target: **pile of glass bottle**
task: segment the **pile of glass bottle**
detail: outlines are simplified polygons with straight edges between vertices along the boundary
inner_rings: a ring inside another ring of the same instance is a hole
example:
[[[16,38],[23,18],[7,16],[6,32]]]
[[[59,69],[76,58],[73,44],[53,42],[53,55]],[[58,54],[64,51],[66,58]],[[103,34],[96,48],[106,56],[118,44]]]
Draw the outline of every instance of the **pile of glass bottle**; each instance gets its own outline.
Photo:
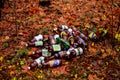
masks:
[[[33,69],[35,67],[44,67],[42,68],[49,67],[56,67],[61,65],[62,63],[62,59],[72,59],[72,58],[80,55],[84,53],[82,52],[87,48],[88,44],[87,46],[87,40],[88,38],[76,28],[75,27],[73,28],[69,28],[69,27],[65,25],[62,25],[57,28],[56,28],[53,30],[55,34],[50,34],[47,39],[44,39],[44,36],[41,34],[38,35],[34,37],[31,41],[32,42],[27,43],[26,46],[29,47],[40,47],[42,48],[38,50],[33,52],[32,55],[33,56],[37,55],[35,60],[34,61],[34,62],[29,65],[28,69]]]

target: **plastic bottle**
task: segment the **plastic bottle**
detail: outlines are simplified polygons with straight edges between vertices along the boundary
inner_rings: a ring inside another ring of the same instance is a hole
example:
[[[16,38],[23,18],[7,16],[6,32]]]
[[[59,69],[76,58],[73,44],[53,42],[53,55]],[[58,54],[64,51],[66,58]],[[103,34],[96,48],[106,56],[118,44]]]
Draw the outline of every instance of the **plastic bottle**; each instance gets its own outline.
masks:
[[[29,70],[35,68],[33,67],[38,67],[36,66],[41,67],[42,67],[42,63],[44,63],[45,59],[46,58],[42,56],[34,60],[34,62],[30,64],[30,66],[28,68]]]
[[[43,35],[40,34],[36,36],[31,40],[31,42],[40,41],[38,40],[43,40]]]
[[[47,67],[45,68],[52,67],[56,67],[61,65],[62,63],[62,61],[58,59],[54,59],[56,60],[51,60],[45,63],[43,63],[43,67]]]
[[[35,47],[42,46],[43,46],[43,41],[38,41],[34,42],[30,43],[32,42],[30,42],[26,44],[26,47],[33,47],[37,46]]]

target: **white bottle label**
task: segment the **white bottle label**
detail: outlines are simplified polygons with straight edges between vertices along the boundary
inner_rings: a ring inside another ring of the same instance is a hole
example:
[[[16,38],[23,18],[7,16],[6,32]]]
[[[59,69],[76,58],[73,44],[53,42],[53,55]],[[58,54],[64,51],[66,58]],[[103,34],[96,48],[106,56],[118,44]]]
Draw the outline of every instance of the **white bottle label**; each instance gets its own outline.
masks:
[[[44,62],[45,57],[40,57],[34,60],[38,63],[38,66],[42,65],[40,64]]]
[[[35,36],[35,38],[37,41],[42,40],[43,40],[43,36],[41,34],[37,36]]]
[[[35,41],[35,46],[43,46],[43,41],[37,41],[36,43]]]
[[[74,49],[76,53],[76,57],[77,55],[78,57],[79,53],[78,49]]]
[[[45,49],[42,49],[42,56],[47,57],[51,56],[51,53],[47,51],[49,50]]]

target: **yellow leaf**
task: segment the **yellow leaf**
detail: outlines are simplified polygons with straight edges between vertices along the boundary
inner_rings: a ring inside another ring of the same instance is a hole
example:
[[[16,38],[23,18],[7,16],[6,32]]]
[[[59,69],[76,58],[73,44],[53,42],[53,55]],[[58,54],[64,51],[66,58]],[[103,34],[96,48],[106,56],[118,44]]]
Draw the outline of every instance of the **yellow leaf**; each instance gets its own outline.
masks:
[[[3,61],[3,57],[0,57],[0,61],[2,62]]]
[[[75,76],[76,79],[78,76],[78,74],[73,75]]]
[[[10,72],[10,76],[11,76],[16,72],[12,71]]]
[[[95,45],[93,41],[91,45],[92,46],[94,46]]]
[[[104,15],[103,14],[102,19],[106,19],[106,15]]]

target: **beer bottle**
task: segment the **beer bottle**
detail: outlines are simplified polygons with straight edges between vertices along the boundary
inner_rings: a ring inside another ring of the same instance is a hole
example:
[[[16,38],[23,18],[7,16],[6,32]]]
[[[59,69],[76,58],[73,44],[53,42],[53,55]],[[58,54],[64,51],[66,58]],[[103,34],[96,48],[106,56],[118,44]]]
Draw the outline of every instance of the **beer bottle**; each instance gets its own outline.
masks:
[[[59,44],[53,44],[55,45],[50,45],[48,48],[50,52],[57,52],[61,51],[61,45]]]
[[[51,45],[55,44],[56,42],[56,38],[59,38],[59,35],[57,34],[53,36],[51,34],[48,38],[50,46]]]
[[[83,39],[78,36],[76,36],[78,44],[81,46],[82,46],[86,47],[87,45],[87,44]]]
[[[58,27],[58,29],[60,32],[64,30],[67,30],[68,28],[68,26],[64,25],[62,25]]]
[[[33,52],[33,55],[39,54],[37,55],[47,57],[51,56],[51,53],[47,50],[49,49],[40,49],[38,50]]]
[[[75,36],[79,36],[80,33],[78,29],[77,31],[77,28],[74,27],[73,30],[73,35]]]
[[[59,58],[64,58],[66,54],[66,51],[61,51],[57,53],[50,57],[49,59],[53,59],[56,58],[54,59]]]
[[[67,53],[66,58],[69,59],[70,59],[76,56],[83,54],[83,50],[80,46],[79,48],[72,48],[72,49],[67,51]]]
[[[34,60],[34,62],[30,64],[30,66],[28,68],[29,70],[35,68],[33,67],[38,67],[36,66],[41,67],[42,67],[42,63],[44,63],[45,59],[46,58],[42,56]]]
[[[51,60],[45,63],[43,63],[43,67],[47,68],[50,67],[56,67],[61,65],[62,63],[62,61],[58,59],[54,59],[56,60]]]
[[[80,32],[80,35],[79,35],[82,39],[87,40],[89,39],[84,35],[84,34]]]
[[[69,42],[64,40],[65,39],[59,38],[57,38],[56,41],[59,45],[60,44],[65,45],[63,46],[67,49],[69,49],[70,45],[70,43]]]
[[[64,38],[62,39],[67,40],[68,36],[66,32],[64,31],[63,30],[60,34],[61,38]]]
[[[30,42],[26,44],[26,47],[34,47],[43,46],[43,41],[37,41],[35,42]]]
[[[75,41],[73,36],[71,36],[68,38],[68,42],[69,41],[71,45],[75,45],[74,44]]]
[[[43,35],[40,34],[36,36],[31,40],[31,42],[40,41],[38,40],[43,40]]]
[[[67,34],[69,34],[69,36],[73,36],[73,31],[70,27],[67,31]]]

